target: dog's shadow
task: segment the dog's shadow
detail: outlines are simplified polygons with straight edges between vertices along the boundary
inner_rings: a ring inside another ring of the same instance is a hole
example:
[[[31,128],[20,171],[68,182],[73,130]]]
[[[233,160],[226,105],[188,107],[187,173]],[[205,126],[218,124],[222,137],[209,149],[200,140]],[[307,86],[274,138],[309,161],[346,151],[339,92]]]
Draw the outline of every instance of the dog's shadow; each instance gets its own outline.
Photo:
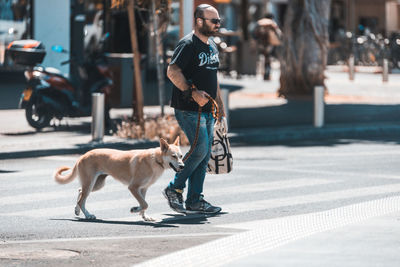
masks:
[[[64,218],[56,219],[49,219],[55,221],[68,221],[82,223],[96,223],[103,224],[126,225],[149,226],[156,228],[177,228],[179,224],[182,225],[186,225],[205,224],[208,220],[208,218],[213,217],[219,217],[219,216],[228,213],[223,212],[215,214],[193,214],[189,215],[173,214],[163,214],[170,217],[164,218],[160,221],[150,222],[152,221],[122,221],[114,220],[92,219],[87,219],[76,217],[73,219],[62,219]]]
[[[167,224],[163,224],[159,222],[143,221],[125,221],[111,220],[95,219],[91,219],[79,218],[77,217],[73,219],[51,219],[49,220],[60,221],[68,221],[80,223],[92,223],[105,224],[124,225],[128,225],[147,226],[151,226],[155,228],[173,228],[178,227],[178,226]]]

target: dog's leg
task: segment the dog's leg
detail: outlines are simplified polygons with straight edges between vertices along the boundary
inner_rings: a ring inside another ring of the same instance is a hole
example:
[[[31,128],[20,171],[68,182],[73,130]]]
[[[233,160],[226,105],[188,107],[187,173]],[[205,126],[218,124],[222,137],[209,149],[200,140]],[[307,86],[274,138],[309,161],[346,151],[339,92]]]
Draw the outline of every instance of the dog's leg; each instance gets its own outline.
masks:
[[[96,182],[96,176],[93,180],[89,179],[81,179],[88,175],[82,172],[80,175],[82,186],[82,188],[78,198],[77,204],[85,215],[86,219],[93,220],[97,218],[92,214],[91,214],[86,210],[85,205],[87,198],[92,190],[94,185]]]
[[[140,188],[136,185],[132,185],[128,187],[133,196],[136,198],[140,205],[139,207],[135,207],[131,208],[131,211],[132,213],[139,212],[144,221],[155,221],[154,219],[145,216],[145,211],[148,207],[148,205],[144,198],[146,194],[147,190],[147,188]]]
[[[80,194],[80,199],[78,201],[77,206],[78,204],[80,208],[84,214],[86,218],[87,219],[92,220],[96,219],[96,216],[92,214],[91,214],[86,210],[85,206],[86,200],[90,192],[90,191],[86,189],[82,189],[81,196]]]
[[[78,216],[79,216],[81,208],[80,207],[78,204],[78,203],[81,198],[82,190],[80,187],[78,190],[78,194],[77,203],[75,207],[75,215]]]
[[[142,195],[143,199],[145,199],[147,191],[148,188],[140,188],[140,194]]]
[[[145,216],[145,210],[141,210],[138,214],[142,216],[143,220],[148,221],[154,221],[156,220],[150,217]],[[140,191],[141,196],[142,195],[144,201],[146,196],[147,190],[149,188],[145,187],[147,188],[141,188]]]
[[[148,188],[141,188],[140,187],[139,192],[144,200],[145,200],[147,189]],[[139,206],[135,206],[137,207],[132,207],[131,210],[132,213],[136,212],[140,212],[141,211],[141,207]]]

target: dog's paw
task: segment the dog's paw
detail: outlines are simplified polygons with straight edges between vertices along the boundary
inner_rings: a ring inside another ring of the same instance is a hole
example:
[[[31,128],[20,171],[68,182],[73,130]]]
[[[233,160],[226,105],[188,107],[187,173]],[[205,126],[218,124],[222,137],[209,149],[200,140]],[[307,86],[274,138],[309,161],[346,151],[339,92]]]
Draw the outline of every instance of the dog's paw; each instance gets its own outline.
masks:
[[[141,211],[143,209],[139,206],[135,206],[137,207],[133,207],[130,209],[131,213],[136,213]]]

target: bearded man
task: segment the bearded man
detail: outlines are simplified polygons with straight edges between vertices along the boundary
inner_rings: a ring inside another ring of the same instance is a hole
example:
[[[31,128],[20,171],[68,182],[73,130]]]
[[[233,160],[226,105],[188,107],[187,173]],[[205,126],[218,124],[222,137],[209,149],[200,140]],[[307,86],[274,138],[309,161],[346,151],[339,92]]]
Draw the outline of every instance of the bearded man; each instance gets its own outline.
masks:
[[[194,31],[184,37],[179,41],[167,70],[167,75],[173,84],[171,105],[174,109],[176,119],[192,145],[194,141],[197,123],[198,107],[202,107],[198,140],[192,153],[185,162],[185,168],[175,176],[163,192],[168,201],[169,205],[174,211],[182,213],[205,213],[211,214],[220,212],[222,208],[212,205],[203,198],[203,187],[207,166],[210,157],[213,135],[214,119],[211,112],[211,104],[208,97],[215,99],[219,107],[218,121],[225,117],[217,75],[219,64],[218,50],[216,45],[210,37],[215,35],[219,29],[221,21],[217,10],[212,5],[202,4],[195,9],[194,16],[195,23]],[[182,194],[186,185],[188,181],[187,196],[184,207]]]

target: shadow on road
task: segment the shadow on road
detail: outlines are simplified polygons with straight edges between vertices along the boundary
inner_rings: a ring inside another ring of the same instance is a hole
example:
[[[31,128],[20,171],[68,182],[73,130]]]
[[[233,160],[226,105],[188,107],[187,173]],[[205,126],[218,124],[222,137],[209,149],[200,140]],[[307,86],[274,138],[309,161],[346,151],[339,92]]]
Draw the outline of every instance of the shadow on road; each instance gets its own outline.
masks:
[[[179,214],[166,214],[164,215],[171,216],[171,218],[165,218],[160,222],[161,224],[166,223],[171,224],[183,224],[187,225],[192,224],[203,224],[208,221],[207,218],[216,217],[218,217],[222,215],[227,214],[226,212],[219,212],[221,213],[213,214],[191,214],[187,215]]]
[[[15,173],[19,171],[11,170],[1,170],[0,168],[0,174],[5,173]]]
[[[226,212],[222,212],[217,214],[193,214],[189,215],[173,214],[163,214],[171,218],[165,218],[161,221],[157,222],[148,222],[140,220],[141,221],[129,221],[107,220],[98,219],[90,220],[86,219],[77,217],[73,219],[49,219],[55,221],[67,221],[83,223],[92,223],[105,224],[126,225],[149,226],[156,228],[175,228],[180,227],[175,224],[190,225],[203,224],[208,221],[207,218],[214,217],[218,217],[221,215],[227,214]]]
[[[126,225],[150,226],[151,226],[155,228],[174,228],[178,227],[178,226],[167,224],[160,223],[156,222],[134,221],[127,221],[107,220],[97,219],[91,220],[80,218],[77,218],[73,219],[51,219],[49,220],[58,221],[68,221],[82,223],[90,223],[105,224]]]

